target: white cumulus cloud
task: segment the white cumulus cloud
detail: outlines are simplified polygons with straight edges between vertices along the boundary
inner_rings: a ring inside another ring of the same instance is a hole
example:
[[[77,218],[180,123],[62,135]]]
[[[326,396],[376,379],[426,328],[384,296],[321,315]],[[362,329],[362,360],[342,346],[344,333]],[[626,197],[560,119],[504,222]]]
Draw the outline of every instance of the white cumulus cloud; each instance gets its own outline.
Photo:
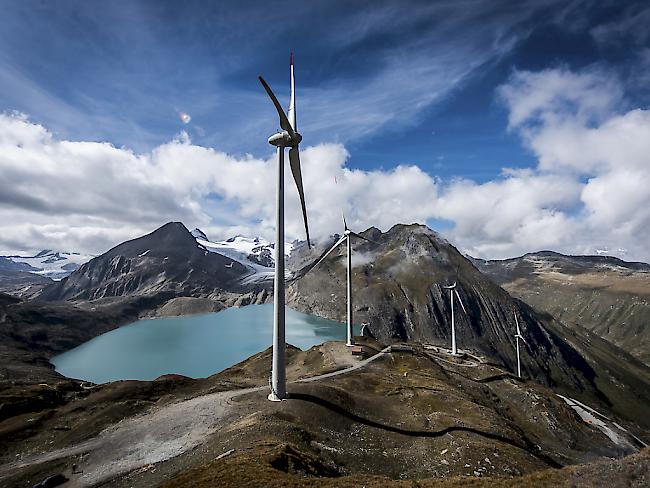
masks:
[[[650,111],[629,106],[622,81],[602,67],[575,72],[563,67],[536,72],[516,71],[496,94],[509,110],[509,127],[537,157],[537,165],[526,169],[504,169],[500,176],[483,184],[461,178],[443,182],[414,165],[400,165],[390,169],[369,171],[348,167],[349,154],[343,145],[331,143],[300,148],[311,235],[317,239],[342,231],[342,212],[352,230],[361,231],[372,225],[386,230],[396,223],[443,221],[451,223],[444,234],[463,251],[484,258],[502,258],[546,248],[567,253],[592,253],[605,248],[628,259],[650,261]],[[17,113],[0,115],[0,252],[35,250],[45,247],[99,253],[126,239],[136,237],[170,220],[182,220],[189,228],[199,226],[213,239],[239,233],[274,238],[276,154],[270,152],[266,158],[235,157],[217,149],[194,144],[186,132],[148,152],[141,153],[104,143],[61,141],[46,128]],[[305,238],[296,190],[286,170],[287,238]]]

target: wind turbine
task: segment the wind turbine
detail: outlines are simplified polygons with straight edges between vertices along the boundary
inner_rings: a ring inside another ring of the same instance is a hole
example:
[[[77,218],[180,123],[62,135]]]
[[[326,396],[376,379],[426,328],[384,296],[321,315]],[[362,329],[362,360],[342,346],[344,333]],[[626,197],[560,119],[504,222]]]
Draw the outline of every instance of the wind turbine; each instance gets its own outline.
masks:
[[[523,337],[521,333],[518,321],[516,312],[515,311],[514,316],[516,324],[516,333],[515,337],[516,341],[517,363],[517,373],[519,378],[521,378],[521,370],[520,353],[520,349],[519,342],[520,338],[527,346],[527,343]]]
[[[311,247],[308,226],[298,147],[303,137],[297,132],[294,67],[293,60],[293,53],[290,55],[290,80],[291,94],[288,117],[271,89],[262,76],[258,77],[274,105],[279,116],[280,126],[282,130],[269,137],[268,142],[277,147],[278,157],[276,197],[276,231],[275,254],[274,297],[273,359],[272,366],[271,391],[268,398],[273,401],[280,401],[287,398],[286,385],[285,349],[285,295],[284,216],[284,151],[286,147],[290,147],[289,154],[290,167],[299,195],[307,238],[308,247]]]
[[[458,282],[454,282],[454,284],[449,286],[445,286],[442,288],[448,289],[450,293],[451,311],[451,326],[452,334],[451,338],[452,342],[452,355],[457,355],[457,351],[455,329],[454,301],[454,293],[457,298],[464,312],[467,316],[466,310],[456,288]]]
[[[374,242],[350,230],[347,225],[344,215],[343,214],[344,232],[340,239],[335,242],[335,243],[308,272],[316,267],[337,247],[344,242],[346,242],[347,254],[347,337],[346,346],[353,346],[354,344],[353,332],[352,291],[352,266],[351,259],[352,255],[351,248],[351,238],[354,237],[370,242]]]

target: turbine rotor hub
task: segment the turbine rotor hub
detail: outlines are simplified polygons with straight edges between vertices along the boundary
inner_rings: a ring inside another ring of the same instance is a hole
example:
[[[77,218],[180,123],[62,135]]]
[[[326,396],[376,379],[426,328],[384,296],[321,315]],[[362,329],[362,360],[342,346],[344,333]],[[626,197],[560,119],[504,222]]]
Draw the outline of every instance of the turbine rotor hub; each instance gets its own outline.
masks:
[[[277,133],[270,136],[268,140],[269,144],[273,145],[277,147],[294,147],[298,145],[301,141],[302,137],[299,133],[295,132],[295,137],[292,138],[288,131],[283,131]]]

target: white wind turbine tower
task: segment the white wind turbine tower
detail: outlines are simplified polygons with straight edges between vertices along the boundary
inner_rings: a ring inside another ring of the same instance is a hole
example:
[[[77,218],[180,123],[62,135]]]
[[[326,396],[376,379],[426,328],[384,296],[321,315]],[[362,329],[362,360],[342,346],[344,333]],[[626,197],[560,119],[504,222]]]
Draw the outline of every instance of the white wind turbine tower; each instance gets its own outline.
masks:
[[[374,242],[348,229],[348,227],[344,216],[343,215],[344,232],[340,239],[334,243],[334,244],[308,272],[316,267],[337,247],[344,242],[346,242],[347,256],[347,337],[346,346],[354,346],[353,330],[352,293],[352,266],[351,259],[352,255],[351,248],[351,238],[354,237],[370,242]]]
[[[269,137],[268,142],[277,147],[278,157],[276,203],[275,271],[274,280],[274,317],[271,391],[268,398],[273,401],[280,401],[287,398],[286,385],[285,354],[285,299],[284,226],[284,148],[289,147],[289,154],[290,166],[300,199],[308,246],[311,247],[308,226],[298,147],[303,137],[297,132],[293,52],[290,58],[290,73],[291,95],[288,117],[266,81],[259,75],[259,80],[274,104],[279,116],[281,131]]]
[[[517,365],[517,373],[519,378],[521,378],[521,372],[520,351],[519,340],[522,340],[527,346],[527,343],[523,337],[521,333],[516,312],[515,311],[514,316],[516,324],[516,333],[515,337],[516,341]]]
[[[455,329],[454,301],[454,295],[456,296],[464,312],[467,316],[466,310],[456,288],[458,282],[454,282],[454,284],[449,286],[445,286],[442,288],[448,289],[450,293],[451,311],[451,327],[452,333],[451,337],[452,343],[452,355],[457,355],[457,351]]]

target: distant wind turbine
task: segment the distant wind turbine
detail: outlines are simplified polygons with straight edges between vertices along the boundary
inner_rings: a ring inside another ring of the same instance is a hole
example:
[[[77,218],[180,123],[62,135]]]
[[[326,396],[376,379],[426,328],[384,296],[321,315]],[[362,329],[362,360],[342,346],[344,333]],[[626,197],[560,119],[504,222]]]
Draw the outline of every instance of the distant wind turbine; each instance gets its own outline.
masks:
[[[281,131],[269,137],[268,142],[278,148],[278,164],[276,202],[276,229],[275,254],[273,350],[271,388],[268,400],[277,401],[287,398],[286,385],[285,344],[285,291],[284,220],[284,148],[289,147],[289,154],[290,166],[300,199],[308,246],[311,247],[306,210],[300,163],[298,146],[302,139],[301,135],[297,132],[295,86],[293,53],[290,55],[290,78],[291,94],[288,117],[271,89],[261,75],[259,79],[274,105],[279,116]]]
[[[454,282],[454,284],[449,286],[445,286],[442,288],[448,289],[450,293],[451,311],[451,327],[452,333],[451,337],[452,343],[452,355],[457,355],[457,351],[455,329],[454,301],[454,295],[456,296],[464,312],[467,316],[466,310],[456,288],[458,282]]]
[[[343,216],[344,232],[340,239],[335,242],[334,244],[308,272],[316,267],[335,249],[344,242],[346,242],[347,254],[347,337],[346,346],[354,346],[353,329],[353,318],[352,305],[353,301],[352,294],[352,266],[351,259],[352,255],[351,248],[351,238],[354,237],[370,242],[376,243],[350,230],[347,225],[344,214]]]
[[[517,373],[519,378],[521,378],[521,372],[520,351],[519,340],[523,340],[524,344],[528,345],[521,333],[516,312],[515,311],[514,316],[516,324],[516,333],[515,337],[516,341],[517,363]]]

